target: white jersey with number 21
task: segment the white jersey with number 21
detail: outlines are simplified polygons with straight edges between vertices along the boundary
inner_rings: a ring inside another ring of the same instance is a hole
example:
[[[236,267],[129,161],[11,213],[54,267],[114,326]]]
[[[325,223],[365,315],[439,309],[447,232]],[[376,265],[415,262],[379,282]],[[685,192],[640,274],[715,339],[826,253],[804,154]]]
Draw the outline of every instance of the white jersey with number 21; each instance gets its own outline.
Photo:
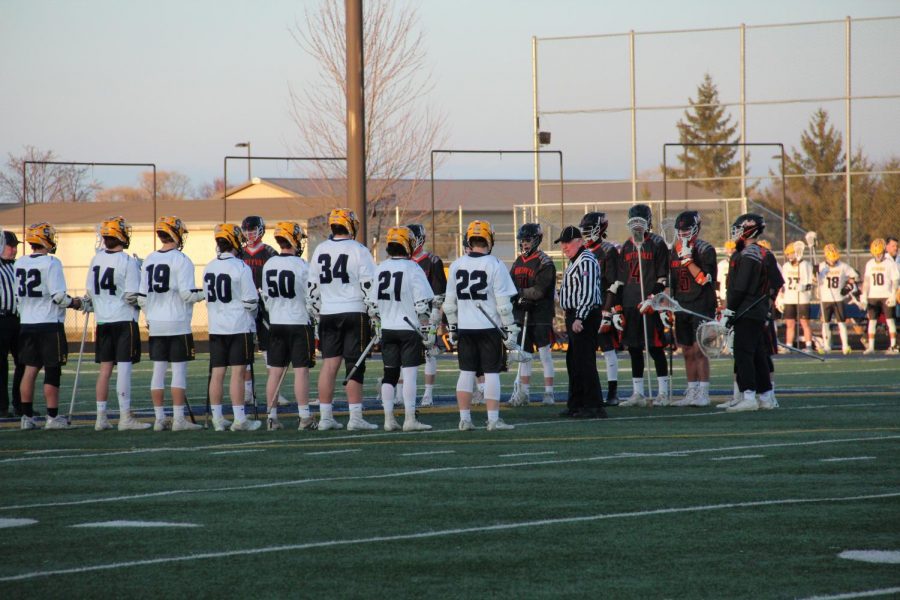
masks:
[[[420,326],[415,307],[416,301],[422,300],[426,301],[433,299],[433,291],[423,269],[414,261],[404,258],[389,258],[380,264],[376,275],[375,290],[375,299],[377,303],[382,329],[393,330],[415,330]],[[412,325],[403,320],[405,316]]]

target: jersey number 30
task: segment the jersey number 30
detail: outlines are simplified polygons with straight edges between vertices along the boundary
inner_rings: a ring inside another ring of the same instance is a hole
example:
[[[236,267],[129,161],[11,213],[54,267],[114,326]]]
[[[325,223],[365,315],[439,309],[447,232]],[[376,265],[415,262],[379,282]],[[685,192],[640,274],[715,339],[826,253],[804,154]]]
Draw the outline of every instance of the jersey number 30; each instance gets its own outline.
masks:
[[[207,290],[207,302],[211,303],[218,301],[224,303],[229,303],[232,299],[232,281],[229,275],[222,273],[217,274],[211,273],[207,273],[204,277]]]
[[[485,291],[487,287],[487,272],[478,270],[470,272],[464,270],[460,270],[456,272],[457,288],[457,298],[461,300],[479,300],[483,301],[489,299]]]

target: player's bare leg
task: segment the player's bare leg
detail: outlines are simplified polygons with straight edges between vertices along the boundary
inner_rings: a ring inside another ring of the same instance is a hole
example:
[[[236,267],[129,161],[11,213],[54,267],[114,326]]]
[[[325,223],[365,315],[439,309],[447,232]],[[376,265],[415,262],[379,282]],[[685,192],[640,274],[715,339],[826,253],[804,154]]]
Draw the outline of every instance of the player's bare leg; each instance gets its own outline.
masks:
[[[213,426],[215,431],[225,431],[230,427],[231,423],[224,418],[222,405],[224,393],[224,380],[226,367],[215,367],[211,369],[209,383],[209,396]],[[239,382],[241,387],[240,391],[241,405],[243,409],[243,369],[234,369],[238,372]]]
[[[95,387],[95,393],[97,410],[95,428],[98,431],[112,428],[108,421],[107,414],[108,390],[110,381],[114,366],[114,362],[101,362],[98,377]]]
[[[462,431],[473,430],[474,428],[471,417],[471,411],[473,391],[476,379],[474,371],[460,371],[456,388],[456,396],[458,408],[460,415],[459,429]]]
[[[809,319],[804,319],[800,318],[800,323],[803,334],[804,347],[808,350],[812,350],[812,329],[810,324]]]
[[[318,425],[314,418],[311,415],[309,405],[309,369],[305,367],[294,369],[294,391],[295,399],[298,405],[298,414],[299,418],[298,429],[302,430],[309,429],[316,429]]]
[[[267,429],[272,430],[283,428],[277,419],[277,409],[278,405],[277,398],[279,385],[282,381],[282,377],[285,372],[287,367],[268,367],[267,371],[266,394],[266,405],[268,417],[267,420]]]
[[[332,403],[336,376],[342,362],[342,356],[324,358],[318,380],[318,390],[320,406],[320,424],[319,428],[325,430],[343,428],[333,417],[333,408]],[[350,384],[348,381],[348,398]]]
[[[785,319],[786,341],[786,345],[790,346],[794,346],[794,342],[796,329],[796,319]]]

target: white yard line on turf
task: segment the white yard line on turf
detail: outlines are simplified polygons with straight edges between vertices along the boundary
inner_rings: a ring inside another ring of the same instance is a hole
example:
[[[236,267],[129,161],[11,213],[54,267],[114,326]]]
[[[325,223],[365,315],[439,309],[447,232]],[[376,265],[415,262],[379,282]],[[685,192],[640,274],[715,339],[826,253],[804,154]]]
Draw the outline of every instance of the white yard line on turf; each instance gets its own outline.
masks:
[[[502,458],[513,457],[526,456],[549,455],[554,455],[558,453],[554,451],[546,451],[542,452],[527,452],[521,453],[503,454],[498,456]]]
[[[449,454],[453,454],[456,452],[453,450],[445,450],[441,451],[429,451],[421,452],[403,453],[399,456],[419,456],[428,455]]]
[[[349,539],[338,539],[296,544],[203,553],[110,563],[54,570],[36,571],[0,577],[0,582],[22,581],[45,577],[132,568],[142,566],[264,554],[276,552],[296,551],[330,547],[379,543],[486,533],[534,527],[541,527],[619,519],[763,507],[840,502],[857,502],[867,500],[876,500],[900,497],[900,492],[840,497],[808,498],[793,498],[654,509],[641,511],[610,513],[506,523],[384,536],[377,536]]]
[[[307,456],[324,455],[334,454],[351,453],[360,452],[362,449],[344,449],[342,450],[333,450],[325,451],[309,452],[303,453]]]
[[[873,456],[859,456],[855,457],[841,457],[827,458],[819,459],[820,462],[834,462],[857,461],[874,460],[877,458]]]
[[[715,461],[727,461],[734,460],[751,459],[764,458],[764,455],[758,454],[753,454],[749,455],[732,456],[716,457],[709,459]]]
[[[96,497],[87,499],[5,506],[0,506],[0,512],[36,508],[70,506],[115,502],[157,497],[264,489],[343,481],[377,480],[419,476],[443,473],[530,467],[535,467],[637,458],[647,458],[671,456],[673,452],[662,452],[627,456],[617,454],[586,457],[481,465],[467,465],[425,468],[372,475],[346,476],[313,478],[210,488],[188,488],[109,497]],[[685,456],[695,454],[718,453],[740,450],[751,450],[769,448],[802,447],[841,443],[854,443],[872,441],[899,440],[899,435],[854,438],[809,440],[804,442],[787,442],[707,448],[682,451],[678,454]]]
[[[211,452],[210,455],[224,455],[239,454],[248,453],[265,452],[265,449],[244,449],[240,450],[234,450]]]
[[[884,588],[880,589],[854,592],[843,593],[832,595],[821,596],[821,595],[809,597],[803,600],[843,600],[859,598],[883,596],[896,594],[900,593],[900,587],[895,587],[891,588]]]

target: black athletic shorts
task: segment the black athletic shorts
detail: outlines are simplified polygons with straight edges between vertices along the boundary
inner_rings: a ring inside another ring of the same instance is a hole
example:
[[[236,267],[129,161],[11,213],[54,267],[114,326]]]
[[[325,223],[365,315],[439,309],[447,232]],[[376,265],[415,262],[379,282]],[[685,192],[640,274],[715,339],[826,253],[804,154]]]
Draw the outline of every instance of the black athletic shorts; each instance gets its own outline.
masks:
[[[382,330],[381,348],[383,363],[386,368],[417,367],[425,363],[424,349],[421,336],[418,332],[406,330]]]
[[[149,356],[152,361],[181,362],[192,361],[195,357],[195,353],[194,342],[192,334],[179,334],[181,335],[161,336],[151,336],[149,339]]]
[[[495,329],[480,329],[476,330],[459,330],[457,354],[460,371],[471,371],[477,374],[494,373],[506,372],[506,350],[500,333]]]
[[[832,319],[836,319],[839,323],[843,322],[846,311],[843,303],[836,303],[826,302],[821,304],[821,321],[824,323],[829,323]]]
[[[95,363],[110,362],[127,362],[136,363],[140,362],[141,352],[141,343],[138,325],[136,321],[123,321],[98,324],[96,328]]]
[[[50,367],[60,367],[67,363],[68,346],[63,323],[42,323],[38,324],[21,324],[19,336],[20,342],[19,363],[27,366],[43,368]]]
[[[873,320],[878,319],[880,315],[884,315],[886,320],[892,318],[893,308],[887,306],[887,299],[868,299],[866,312],[868,319]]]
[[[343,357],[349,370],[354,364],[370,341],[371,334],[370,327],[370,320],[367,314],[358,312],[352,313],[342,313],[327,315],[321,315],[319,321],[319,346],[323,358]],[[365,362],[362,362],[356,374],[361,375],[365,373]]]
[[[254,346],[252,333],[241,333],[237,334],[209,334],[210,368],[233,366],[246,366],[253,362]]]
[[[810,311],[810,304],[785,304],[783,314],[783,319],[809,319]]]
[[[622,310],[625,318],[625,325],[622,340],[626,348],[643,348],[645,343],[644,334],[643,318],[637,307],[627,307]],[[662,323],[659,314],[655,313],[646,315],[646,319],[648,327],[647,337],[650,347],[663,347],[664,333]]]
[[[696,333],[697,329],[705,320],[687,313],[675,312],[675,337],[677,345],[686,346],[692,346],[696,341]],[[714,315],[714,310],[710,310],[708,315],[711,319]],[[698,313],[704,314],[703,311],[697,310]]]
[[[265,326],[259,313],[255,319],[256,327],[256,337],[260,352],[261,351],[268,351],[270,334],[270,329]]]
[[[548,323],[537,323],[533,324],[529,323],[527,331],[520,331],[517,340],[524,351],[531,353],[536,353],[539,348],[552,344],[552,326]],[[523,332],[526,337],[524,341],[522,339]]]
[[[271,324],[269,329],[267,359],[268,366],[282,368],[286,367],[290,364],[294,368],[312,368],[315,364],[315,340],[312,325],[297,325]]]
[[[621,345],[620,340],[620,333],[614,329],[612,331],[605,333],[602,332],[598,333],[598,348],[603,352],[614,351],[619,349]]]

